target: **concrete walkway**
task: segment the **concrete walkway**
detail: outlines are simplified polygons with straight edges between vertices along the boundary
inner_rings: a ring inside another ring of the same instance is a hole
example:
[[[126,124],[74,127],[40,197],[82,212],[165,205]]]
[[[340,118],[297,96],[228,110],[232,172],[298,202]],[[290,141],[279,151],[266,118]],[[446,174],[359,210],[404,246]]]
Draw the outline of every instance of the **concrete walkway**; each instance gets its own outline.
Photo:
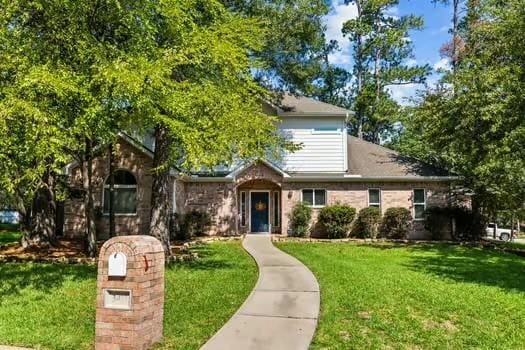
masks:
[[[308,349],[317,325],[320,302],[319,286],[313,274],[299,261],[274,247],[269,234],[248,234],[243,242],[243,247],[253,256],[259,267],[259,279],[254,289],[246,301],[237,312],[201,349],[206,350],[212,350],[251,349],[255,350],[270,349],[275,350],[282,349],[291,350]]]

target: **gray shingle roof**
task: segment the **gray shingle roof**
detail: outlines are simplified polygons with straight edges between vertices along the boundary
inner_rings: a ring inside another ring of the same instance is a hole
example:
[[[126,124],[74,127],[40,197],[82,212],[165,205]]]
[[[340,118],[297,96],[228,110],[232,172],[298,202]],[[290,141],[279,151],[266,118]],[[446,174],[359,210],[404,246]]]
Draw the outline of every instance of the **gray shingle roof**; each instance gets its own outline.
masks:
[[[401,155],[397,152],[384,147],[349,135],[348,138],[348,172],[351,174],[374,177],[405,176],[415,177],[420,176],[449,176],[447,171],[433,167],[417,161],[409,157]]]
[[[316,100],[315,99],[301,96],[297,96],[289,93],[285,93],[282,100],[279,105],[279,114],[282,115],[291,114],[314,115],[338,115],[345,116],[352,113],[350,110]]]

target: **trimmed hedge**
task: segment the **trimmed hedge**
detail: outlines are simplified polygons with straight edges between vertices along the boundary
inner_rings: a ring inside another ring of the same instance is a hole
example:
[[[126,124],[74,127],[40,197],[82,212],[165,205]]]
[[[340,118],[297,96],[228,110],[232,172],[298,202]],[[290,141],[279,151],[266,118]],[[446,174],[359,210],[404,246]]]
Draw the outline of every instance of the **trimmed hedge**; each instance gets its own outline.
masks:
[[[292,230],[292,235],[299,237],[304,237],[308,234],[309,230],[310,222],[312,214],[312,208],[305,203],[299,202],[294,206],[290,215],[290,223]]]
[[[353,221],[355,217],[356,212],[355,208],[345,205],[336,204],[336,205],[327,206],[323,208],[320,212],[319,217],[319,222],[323,225],[326,230],[327,236],[329,238],[342,238],[347,236],[350,229]]]
[[[380,234],[382,237],[394,239],[406,239],[408,236],[410,230],[412,218],[411,213],[408,209],[400,207],[395,207],[393,208],[388,208],[385,213],[382,220],[380,228]]]
[[[378,236],[379,232],[379,227],[381,223],[381,212],[379,208],[375,207],[368,207],[360,210],[357,219],[352,228],[351,234],[353,237],[364,238],[370,238],[374,239]]]

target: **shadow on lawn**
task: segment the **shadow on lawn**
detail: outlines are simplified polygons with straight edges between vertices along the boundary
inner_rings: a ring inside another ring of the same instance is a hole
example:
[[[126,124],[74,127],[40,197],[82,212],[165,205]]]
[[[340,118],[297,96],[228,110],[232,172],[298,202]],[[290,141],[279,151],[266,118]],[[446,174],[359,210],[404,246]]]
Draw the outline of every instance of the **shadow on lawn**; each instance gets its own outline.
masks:
[[[96,266],[76,265],[50,264],[28,263],[0,263],[0,294],[2,297],[21,294],[19,293],[26,289],[30,289],[45,292],[49,292],[53,289],[62,286],[65,281],[70,280],[74,281],[87,280],[96,280]],[[0,298],[0,306],[4,299]]]
[[[191,261],[179,262],[169,265],[167,269],[188,268],[199,270],[207,270],[228,269],[234,266],[229,259],[229,256],[226,256],[216,249],[211,248],[209,244],[199,244],[190,250],[198,255],[198,259]]]
[[[444,245],[420,245],[408,247],[409,251],[417,254],[410,254],[410,263],[409,268],[415,271],[422,271],[434,275],[451,279],[460,282],[473,283],[499,287],[511,291],[525,292],[525,259],[509,254],[484,250],[480,248]]]

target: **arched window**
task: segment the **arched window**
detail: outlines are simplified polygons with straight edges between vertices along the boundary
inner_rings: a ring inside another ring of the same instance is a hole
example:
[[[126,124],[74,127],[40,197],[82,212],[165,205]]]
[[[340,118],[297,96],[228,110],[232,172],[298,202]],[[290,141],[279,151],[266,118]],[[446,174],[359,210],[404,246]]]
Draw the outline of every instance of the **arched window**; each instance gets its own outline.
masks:
[[[113,209],[115,214],[136,214],[137,204],[137,183],[135,177],[131,172],[124,170],[116,170],[114,173],[114,194]],[[109,214],[110,190],[110,178],[108,177],[105,182],[104,187],[104,196],[103,210],[104,214]]]

